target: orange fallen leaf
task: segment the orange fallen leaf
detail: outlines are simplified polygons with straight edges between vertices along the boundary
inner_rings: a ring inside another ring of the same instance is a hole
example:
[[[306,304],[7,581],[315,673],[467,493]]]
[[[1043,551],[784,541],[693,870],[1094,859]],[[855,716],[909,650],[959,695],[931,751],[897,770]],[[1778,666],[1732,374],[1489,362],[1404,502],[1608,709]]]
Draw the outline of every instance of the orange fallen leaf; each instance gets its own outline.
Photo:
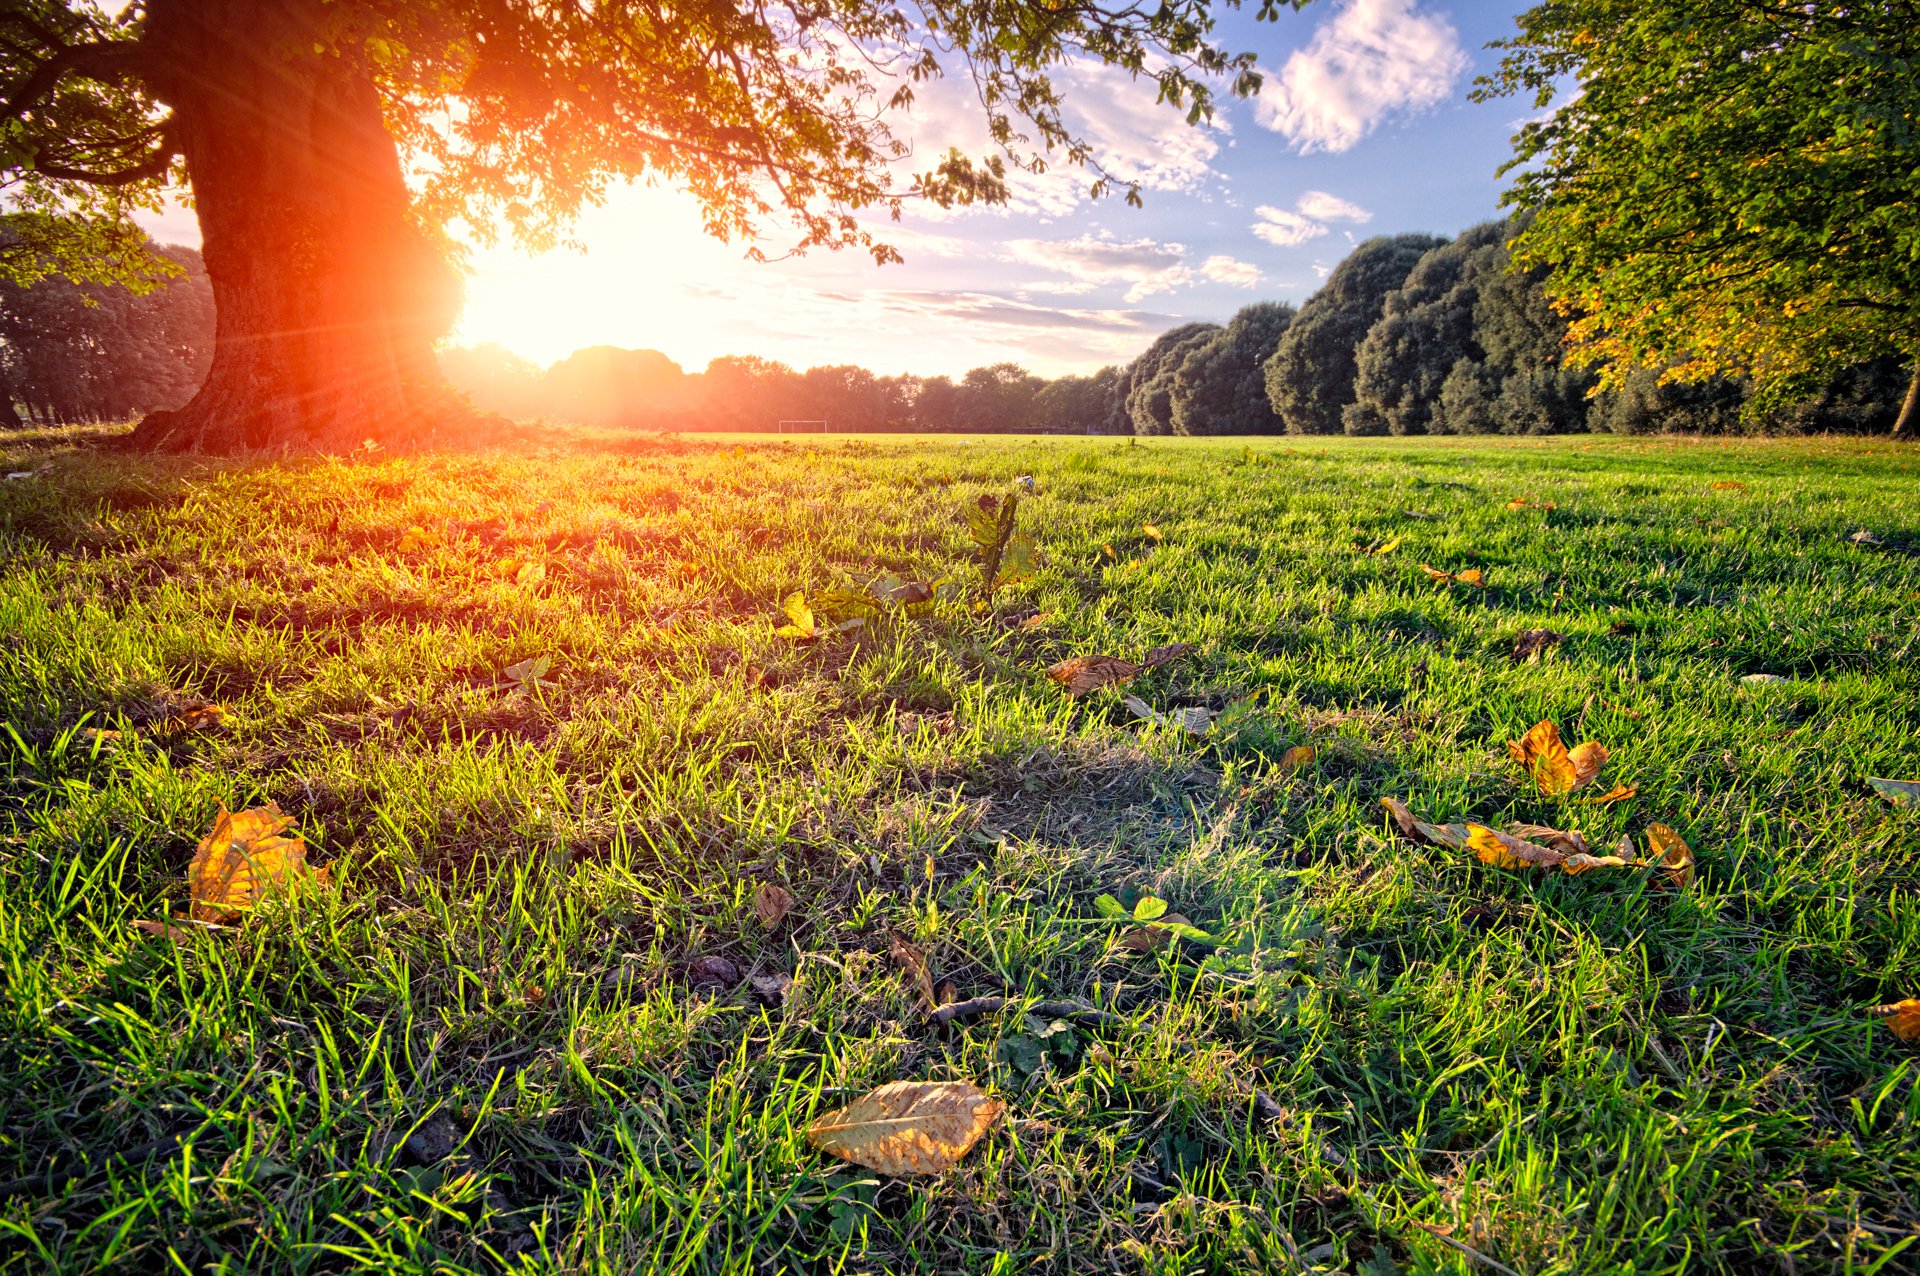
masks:
[[[137,919],[132,923],[133,927],[147,935],[177,943],[185,940],[196,934],[204,934],[220,930],[224,927],[204,922],[195,922],[189,919],[175,917],[167,920]]]
[[[1072,657],[1048,667],[1046,674],[1052,680],[1063,685],[1071,696],[1078,697],[1106,687],[1129,682],[1141,672],[1142,667],[1118,658],[1104,655]]]
[[[1637,795],[1637,786],[1623,785],[1617,785],[1609,791],[1589,800],[1595,805],[1605,805],[1629,800]]]
[[[1685,888],[1692,882],[1694,874],[1694,859],[1690,848],[1672,828],[1660,823],[1651,823],[1645,831],[1648,841],[1652,865],[1661,869],[1675,886]]]
[[[1381,802],[1388,810],[1404,836],[1431,844],[1458,850],[1467,848],[1470,835],[1468,824],[1456,824],[1436,825],[1417,819],[1400,800],[1382,797]]]
[[[181,707],[147,724],[143,730],[147,734],[163,740],[196,731],[211,729],[224,724],[226,710],[222,705],[208,703]]]
[[[1456,573],[1450,573],[1422,563],[1419,568],[1431,578],[1437,581],[1462,583],[1483,588],[1485,584],[1483,572],[1478,568],[1469,569]]]
[[[1005,1111],[1005,1105],[969,1082],[897,1082],[885,1084],[847,1106],[814,1120],[807,1128],[808,1143],[841,1158],[883,1173],[900,1175],[938,1173],[954,1166]]]
[[[1726,480],[1710,483],[1710,489],[1724,491],[1737,490],[1746,491],[1749,486],[1743,482]]]
[[[769,929],[777,928],[795,905],[794,895],[775,883],[762,883],[756,892],[754,906],[755,913],[760,922]]]
[[[1899,1040],[1911,1040],[1920,1039],[1920,999],[1908,998],[1897,1002],[1870,1008],[1867,1012],[1870,1016],[1886,1020],[1891,1031]]]
[[[1532,867],[1556,867],[1567,857],[1564,852],[1477,824],[1468,824],[1469,837],[1468,844],[1475,852],[1480,861],[1495,867],[1515,870]]]
[[[1562,742],[1555,724],[1550,720],[1541,720],[1521,740],[1508,742],[1509,754],[1532,775],[1543,792],[1553,796],[1562,795],[1589,782],[1596,777],[1608,758],[1608,750],[1594,742],[1585,742],[1569,750]]]
[[[1302,745],[1289,748],[1279,761],[1279,768],[1284,771],[1296,770],[1310,763],[1317,754],[1313,746]]]
[[[412,526],[404,533],[398,544],[398,551],[405,553],[417,552],[438,546],[445,541],[442,533],[417,526]]]
[[[328,869],[311,867],[306,860],[306,843],[298,836],[279,836],[295,822],[272,803],[232,814],[223,805],[212,830],[197,848],[187,873],[192,901],[191,917],[195,920],[225,921],[274,893],[292,890],[307,882],[325,885],[331,880]]]
[[[1536,501],[1529,497],[1519,497],[1509,502],[1506,508],[1510,511],[1515,511],[1526,508],[1535,508],[1545,511],[1557,509],[1557,503],[1550,501]]]

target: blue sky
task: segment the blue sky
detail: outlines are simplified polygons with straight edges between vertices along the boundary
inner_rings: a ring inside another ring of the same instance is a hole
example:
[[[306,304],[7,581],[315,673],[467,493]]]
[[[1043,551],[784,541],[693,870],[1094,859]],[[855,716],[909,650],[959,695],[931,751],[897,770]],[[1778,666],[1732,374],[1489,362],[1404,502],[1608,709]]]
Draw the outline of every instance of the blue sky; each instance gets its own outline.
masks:
[[[1223,320],[1252,300],[1302,301],[1358,238],[1407,230],[1451,234],[1499,213],[1497,172],[1530,101],[1468,102],[1471,80],[1497,61],[1485,43],[1511,33],[1520,2],[1438,3],[1433,0],[1319,0],[1272,23],[1255,22],[1256,3],[1224,14],[1219,43],[1257,54],[1268,84],[1252,102],[1225,98],[1215,128],[1189,129],[1178,112],[1154,104],[1152,84],[1103,67],[1068,73],[1068,106],[1114,172],[1143,181],[1144,208],[1084,197],[1089,174],[1072,168],[1018,181],[1009,208],[911,212],[892,232],[907,264],[881,267],[850,251],[761,264],[701,234],[693,200],[674,189],[638,186],[617,191],[579,223],[584,252],[561,250],[534,258],[507,244],[476,253],[458,342],[497,341],[543,364],[590,343],[659,348],[692,372],[719,354],[759,354],[799,366],[854,361],[884,373],[958,374],[979,364],[1011,359],[1049,377],[1131,359],[1164,329],[1194,319]],[[947,80],[922,91],[908,135],[922,157],[954,144],[979,154],[978,110],[965,83]],[[178,213],[159,228],[164,237],[193,238]],[[762,245],[772,254],[785,246],[776,233]]]

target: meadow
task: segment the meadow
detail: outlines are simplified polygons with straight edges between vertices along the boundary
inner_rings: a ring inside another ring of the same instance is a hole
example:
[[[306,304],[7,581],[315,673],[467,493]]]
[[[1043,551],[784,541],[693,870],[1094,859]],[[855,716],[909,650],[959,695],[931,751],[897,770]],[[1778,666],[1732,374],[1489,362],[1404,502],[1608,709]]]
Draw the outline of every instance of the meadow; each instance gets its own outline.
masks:
[[[1875,792],[1868,777],[1920,778],[1920,451],[1877,441],[723,438],[563,434],[489,452],[266,463],[142,458],[99,449],[96,433],[1,434],[0,562],[0,1272],[495,1272],[1887,1272],[1920,1269],[1920,1053],[1866,1011],[1920,993],[1920,812]],[[896,1080],[972,1080],[1007,1112],[951,1171],[912,1178],[869,1173],[809,1145],[808,1122],[878,1084]],[[188,913],[187,864],[221,812],[278,803],[331,882],[267,898],[217,927],[155,922]],[[1695,869],[1511,870],[1401,833],[1381,798],[1430,820],[1577,828],[1599,850],[1667,824],[1691,847]],[[1506,748],[1543,718],[1611,755],[1594,783],[1549,795]],[[1036,569],[985,596],[968,512],[1013,493]],[[1193,645],[1122,685],[1073,696],[1044,672],[1059,660]],[[1191,922],[1180,935],[1109,916],[1156,899]],[[814,637],[781,634],[796,591],[815,607]],[[941,1020],[932,1006],[991,996],[1006,1004]],[[1540,628],[1559,639],[1516,659],[1516,638]]]

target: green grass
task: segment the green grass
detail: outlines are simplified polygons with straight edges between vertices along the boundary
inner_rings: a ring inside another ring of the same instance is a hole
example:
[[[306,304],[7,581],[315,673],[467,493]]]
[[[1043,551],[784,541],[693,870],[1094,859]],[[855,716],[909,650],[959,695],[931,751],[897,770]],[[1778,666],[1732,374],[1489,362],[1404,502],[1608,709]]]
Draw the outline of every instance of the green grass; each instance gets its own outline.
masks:
[[[126,458],[59,436],[0,436],[0,469],[47,469],[0,491],[0,1271],[893,1272],[1490,1272],[1459,1245],[1517,1272],[1913,1271],[1920,1267],[1920,1056],[1862,1009],[1920,992],[1920,816],[1873,795],[1863,776],[1920,778],[1920,452],[1867,442],[1345,441],[1237,441],[751,441],[566,438],[522,453],[249,465]],[[1025,473],[1044,569],[981,613],[960,602],[805,646],[772,635],[780,599],[896,575],[973,581],[964,511]],[[894,1079],[973,1079],[1007,1101],[1009,1118],[945,1176],[883,1180],[812,1151],[805,1123],[868,1087]],[[185,906],[184,866],[218,810],[274,800],[293,816],[338,885],[176,946],[130,927]],[[1380,796],[1432,818],[1576,825],[1601,844],[1663,820],[1693,845],[1699,877],[1682,891],[1643,871],[1525,876],[1393,836]],[[1158,708],[1258,700],[1243,728],[1217,742],[1134,721],[1112,690],[1073,702],[1041,672],[1070,654],[1129,656],[1181,639],[1197,649],[1130,688]],[[1118,1019],[1058,1032],[1013,1011],[932,1027],[887,951],[890,931],[911,935],[958,995],[1095,1002]],[[1542,798],[1503,747],[1542,716],[1614,752],[1602,782],[1639,786],[1625,805]],[[1131,953],[1092,901],[1152,893],[1235,947]],[[794,980],[783,1005],[688,985],[687,962],[708,955]],[[196,700],[227,706],[219,730],[100,741]],[[783,883],[800,903],[778,934],[753,918],[757,885]],[[1539,664],[1507,659],[1516,632],[1545,625],[1567,639]],[[517,695],[500,671],[544,654],[555,686]],[[1429,582],[1420,565],[1487,571],[1484,591]],[[536,584],[498,578],[508,559],[546,564]],[[1318,754],[1299,772],[1276,763],[1303,742]],[[415,525],[446,542],[400,551]],[[1355,548],[1404,533],[1390,556]]]

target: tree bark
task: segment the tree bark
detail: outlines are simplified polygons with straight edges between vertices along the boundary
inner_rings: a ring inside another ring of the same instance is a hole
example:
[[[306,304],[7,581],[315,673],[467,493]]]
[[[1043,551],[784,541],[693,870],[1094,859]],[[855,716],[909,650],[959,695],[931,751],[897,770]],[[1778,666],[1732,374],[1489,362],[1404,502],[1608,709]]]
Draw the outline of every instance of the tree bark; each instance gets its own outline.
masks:
[[[1891,437],[1900,440],[1914,439],[1920,431],[1920,362],[1916,364],[1901,410],[1893,426]]]
[[[151,0],[146,36],[152,87],[172,110],[174,136],[185,158],[216,308],[214,355],[205,383],[183,407],[146,416],[129,440],[133,447],[177,451],[349,451],[371,440],[387,446],[427,443],[456,429],[468,416],[439,373],[431,347],[458,314],[459,280],[429,237],[409,220],[409,199],[395,142],[386,129],[373,79],[346,40],[334,51],[321,0]]]

